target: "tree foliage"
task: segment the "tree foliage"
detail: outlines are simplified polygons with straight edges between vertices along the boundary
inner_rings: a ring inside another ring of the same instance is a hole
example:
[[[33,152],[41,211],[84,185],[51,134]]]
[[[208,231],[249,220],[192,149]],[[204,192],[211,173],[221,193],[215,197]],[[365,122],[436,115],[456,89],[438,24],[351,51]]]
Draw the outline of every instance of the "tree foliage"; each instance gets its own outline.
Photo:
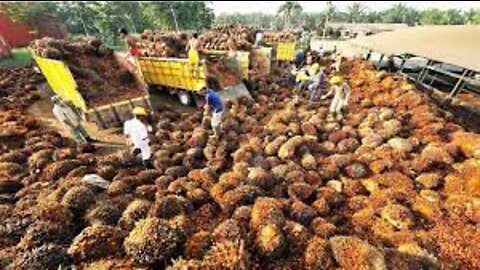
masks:
[[[301,11],[301,7],[297,7],[298,2],[294,1],[286,1],[279,9],[276,16],[267,15],[259,12],[243,14],[236,13],[232,14],[222,14],[217,17],[216,24],[223,24],[238,23],[248,25],[254,25],[263,28],[270,28],[275,29],[289,27],[302,27],[310,29],[323,29],[328,17],[328,22],[372,23],[404,23],[411,26],[418,25],[441,25],[476,24],[480,24],[480,10],[472,9],[468,11],[462,11],[455,9],[441,10],[436,8],[428,9],[421,11],[409,6],[404,3],[395,4],[390,8],[382,11],[368,10],[361,2],[355,2],[349,5],[345,11],[339,10],[332,1],[327,1],[325,10],[321,12],[308,13]]]
[[[244,14],[235,13],[231,14],[220,14],[216,19],[209,1],[173,1],[141,2],[131,1],[127,2],[107,1],[74,1],[40,2],[18,1],[16,2],[0,2],[0,12],[5,12],[13,19],[25,22],[35,29],[36,21],[44,15],[54,16],[66,23],[70,33],[74,35],[97,35],[109,40],[114,40],[119,28],[126,27],[132,32],[141,32],[146,29],[176,30],[177,26],[179,30],[193,30],[198,31],[210,27],[213,23],[220,24],[238,24],[275,29],[301,27],[311,30],[323,30],[326,22],[385,23],[404,23],[410,25],[437,25],[480,24],[480,9],[475,9],[464,11],[453,9],[442,10],[433,8],[420,11],[403,3],[397,4],[386,10],[380,11],[369,10],[359,2],[355,2],[349,5],[345,11],[339,10],[332,1],[327,1],[325,10],[321,12],[304,12],[298,1],[287,1],[282,4],[275,15],[265,14],[261,12],[255,12]]]
[[[292,23],[294,23],[294,21],[298,22],[298,16],[302,13],[303,9],[301,5],[296,1],[286,1],[285,3],[281,5],[277,12],[277,14],[283,18],[284,20],[284,25],[288,27],[292,26]]]
[[[131,1],[127,2],[119,1],[73,1],[51,2],[22,2],[0,2],[0,10],[5,12],[14,19],[29,23],[34,21],[39,15],[46,14],[54,16],[66,23],[70,33],[74,35],[99,35],[108,39],[114,39],[119,28],[124,27],[128,28],[132,32],[141,32],[146,29],[176,30],[176,25],[175,20],[177,21],[179,30],[198,30],[209,28],[215,19],[213,11],[209,6],[209,2],[205,1],[176,1],[142,2]]]

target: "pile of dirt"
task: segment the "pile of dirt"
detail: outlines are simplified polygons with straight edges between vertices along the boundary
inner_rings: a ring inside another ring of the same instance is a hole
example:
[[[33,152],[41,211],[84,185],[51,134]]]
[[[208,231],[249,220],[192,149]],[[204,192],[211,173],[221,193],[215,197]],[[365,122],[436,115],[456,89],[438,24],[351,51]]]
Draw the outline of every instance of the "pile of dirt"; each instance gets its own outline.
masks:
[[[120,65],[113,50],[101,42],[98,38],[92,37],[86,37],[69,40],[60,40],[49,38],[45,38],[34,41],[30,45],[30,49],[36,54],[40,56],[65,62],[69,68],[78,86],[78,90],[86,101],[87,107],[94,107],[109,104],[131,98],[139,97],[145,94],[135,77],[128,69]]]
[[[34,71],[34,68],[29,67],[20,68],[0,69],[0,107],[2,110],[11,109],[24,109],[35,101],[40,97],[37,91],[37,85],[44,81],[44,79],[42,75]]]

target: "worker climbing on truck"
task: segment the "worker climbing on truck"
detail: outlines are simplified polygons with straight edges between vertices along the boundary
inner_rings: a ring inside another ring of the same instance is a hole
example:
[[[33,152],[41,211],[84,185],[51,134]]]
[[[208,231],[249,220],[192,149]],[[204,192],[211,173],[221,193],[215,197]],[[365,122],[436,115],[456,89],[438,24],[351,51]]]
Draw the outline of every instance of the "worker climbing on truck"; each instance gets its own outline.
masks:
[[[148,114],[145,108],[141,107],[135,107],[132,112],[134,117],[124,123],[124,134],[126,138],[127,145],[136,158],[141,153],[142,163],[146,168],[152,168],[151,158],[152,152],[150,146],[149,133],[152,132],[152,127],[148,123]]]
[[[207,115],[210,108],[212,110],[211,125],[214,133],[213,136],[219,138],[221,134],[222,122],[223,115],[225,106],[220,96],[216,91],[220,90],[220,85],[217,78],[213,77],[207,77],[207,86],[201,89],[199,93],[205,95],[206,103],[204,107],[205,111],[204,115]]]
[[[54,105],[52,110],[54,115],[57,119],[65,128],[70,131],[74,138],[78,143],[95,142],[88,134],[84,128],[81,123],[82,119],[79,114],[75,112],[72,108],[65,103],[60,97],[55,95],[51,99]]]
[[[320,99],[325,99],[333,94],[335,95],[331,103],[329,110],[331,116],[338,121],[343,120],[343,112],[348,104],[348,100],[350,95],[350,88],[347,82],[345,82],[341,76],[335,74],[330,80],[331,87],[329,92]]]
[[[198,35],[197,33],[193,33],[186,47],[186,51],[188,51],[188,57],[189,63],[191,67],[192,75],[195,76],[197,75],[199,66],[200,59],[199,54],[199,48]]]

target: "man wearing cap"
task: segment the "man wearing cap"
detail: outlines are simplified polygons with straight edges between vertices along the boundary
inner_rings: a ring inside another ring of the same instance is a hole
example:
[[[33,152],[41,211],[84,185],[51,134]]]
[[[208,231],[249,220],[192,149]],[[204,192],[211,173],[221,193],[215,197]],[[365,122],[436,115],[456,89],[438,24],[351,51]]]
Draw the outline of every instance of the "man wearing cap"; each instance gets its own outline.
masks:
[[[148,168],[152,168],[151,158],[152,152],[149,143],[149,132],[152,132],[152,127],[148,124],[147,119],[148,114],[145,108],[141,107],[135,107],[132,112],[134,116],[132,119],[128,120],[124,123],[124,133],[126,137],[127,141],[127,145],[133,148],[134,155],[141,154],[143,165]]]
[[[213,112],[211,120],[211,124],[214,132],[214,136],[218,138],[221,132],[221,127],[224,109],[225,107],[223,102],[220,96],[215,90],[220,90],[220,86],[218,80],[214,77],[207,77],[207,87],[202,88],[202,89],[199,93],[205,95],[206,104],[205,106],[205,110],[212,109]]]
[[[321,98],[324,99],[334,94],[334,98],[333,99],[329,110],[331,115],[339,121],[343,119],[342,110],[347,106],[350,93],[350,89],[349,84],[345,82],[341,76],[337,75],[331,78],[329,82],[332,85],[328,93]]]
[[[51,99],[54,105],[52,110],[54,115],[58,121],[62,123],[65,128],[70,131],[76,141],[80,143],[90,142],[94,141],[88,134],[81,124],[82,119],[79,115],[58,96],[54,95]]]

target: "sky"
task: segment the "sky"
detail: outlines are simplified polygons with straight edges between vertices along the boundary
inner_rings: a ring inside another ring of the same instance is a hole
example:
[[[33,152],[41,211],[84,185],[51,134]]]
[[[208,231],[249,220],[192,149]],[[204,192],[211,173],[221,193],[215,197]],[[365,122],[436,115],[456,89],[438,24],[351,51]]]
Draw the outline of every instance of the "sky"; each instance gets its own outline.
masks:
[[[471,8],[475,8],[480,9],[480,1],[367,1],[332,1],[335,6],[341,11],[345,11],[347,6],[355,2],[360,2],[371,10],[381,11],[389,8],[395,4],[400,3],[404,3],[410,6],[421,10],[434,7],[441,9],[445,9],[454,8],[462,10],[468,10]],[[228,13],[233,13],[237,12],[241,13],[260,12],[272,14],[275,14],[279,7],[285,1],[211,1],[215,14]],[[309,12],[319,12],[324,10],[326,5],[326,1],[298,1],[302,6],[304,11]]]

